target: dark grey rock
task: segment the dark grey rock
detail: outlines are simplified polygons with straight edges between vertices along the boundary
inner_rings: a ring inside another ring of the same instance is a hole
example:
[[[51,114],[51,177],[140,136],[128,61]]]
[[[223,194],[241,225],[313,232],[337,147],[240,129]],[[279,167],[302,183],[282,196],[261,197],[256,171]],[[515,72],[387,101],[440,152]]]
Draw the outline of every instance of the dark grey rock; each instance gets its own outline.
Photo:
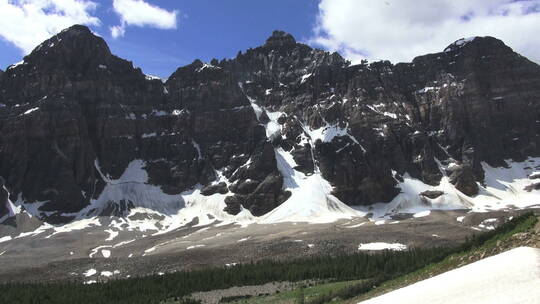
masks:
[[[315,49],[298,42],[289,34],[276,30],[263,46],[248,50],[235,58],[206,64],[199,60],[176,70],[165,83],[148,78],[130,62],[113,55],[103,39],[94,35],[85,26],[74,26],[41,44],[20,64],[0,73],[0,176],[6,177],[6,187],[14,197],[20,196],[28,203],[48,201],[40,209],[50,215],[50,221],[63,221],[62,213],[78,212],[99,196],[107,183],[98,170],[113,179],[118,179],[133,160],[142,160],[151,185],[159,185],[166,194],[177,194],[202,184],[204,194],[227,193],[222,184],[212,185],[219,171],[229,180],[232,194],[226,198],[226,211],[234,214],[245,208],[255,215],[265,214],[283,202],[291,194],[283,190],[283,177],[278,169],[275,149],[280,148],[291,153],[297,165],[295,169],[306,174],[318,172],[333,185],[335,197],[352,206],[391,201],[399,193],[398,182],[405,172],[429,185],[438,185],[443,176],[450,175],[451,182],[466,195],[475,195],[484,178],[481,162],[501,167],[506,159],[523,160],[531,156],[540,156],[540,138],[537,133],[540,126],[540,66],[515,53],[500,40],[490,37],[477,38],[463,45],[452,44],[443,52],[417,57],[410,63],[393,64],[387,61],[351,65],[338,54]],[[107,202],[100,212],[109,215],[125,214],[133,205],[133,201]],[[270,120],[268,113],[282,112],[277,121],[282,131],[269,140],[264,127]],[[265,109],[258,119],[247,96]],[[460,167],[450,172],[439,165],[459,161]],[[311,138],[317,132],[323,139]]]
[[[225,182],[219,182],[221,183],[209,185],[205,187],[201,190],[201,194],[207,196],[209,196],[217,193],[221,194],[225,194],[229,192],[229,191]]]
[[[430,199],[435,199],[439,197],[445,193],[442,191],[432,190],[428,190],[423,192],[419,194]]]
[[[475,178],[474,174],[471,168],[467,167],[463,167],[454,171],[450,177],[450,182],[455,185],[456,189],[457,189],[466,195],[471,196],[478,194],[479,189],[477,184]]]
[[[530,192],[534,190],[540,190],[540,182],[536,182],[538,183],[534,183],[529,185],[524,188],[524,190]]]

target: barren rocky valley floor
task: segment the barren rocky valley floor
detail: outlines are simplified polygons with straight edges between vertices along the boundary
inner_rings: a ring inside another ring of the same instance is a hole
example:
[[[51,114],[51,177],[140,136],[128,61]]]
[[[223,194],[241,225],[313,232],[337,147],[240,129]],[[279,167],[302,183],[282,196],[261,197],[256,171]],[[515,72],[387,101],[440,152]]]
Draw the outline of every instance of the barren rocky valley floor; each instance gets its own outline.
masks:
[[[420,214],[397,214],[392,219],[373,221],[363,218],[355,218],[327,224],[294,223],[266,224],[254,224],[243,227],[239,225],[209,225],[184,227],[164,234],[152,235],[157,232],[122,232],[112,235],[106,231],[107,223],[114,222],[114,218],[102,217],[93,222],[99,224],[68,232],[45,231],[39,234],[25,236],[23,226],[30,230],[33,220],[25,217],[18,218],[18,230],[9,225],[0,225],[0,232],[4,235],[13,235],[16,239],[0,242],[0,281],[42,281],[75,280],[83,282],[102,281],[201,268],[213,266],[220,267],[264,259],[277,259],[286,260],[316,255],[337,255],[358,252],[361,244],[385,243],[403,245],[407,248],[420,247],[449,246],[459,244],[472,235],[492,229],[498,224],[524,211],[503,211],[478,213],[456,210],[452,211],[433,211]]]

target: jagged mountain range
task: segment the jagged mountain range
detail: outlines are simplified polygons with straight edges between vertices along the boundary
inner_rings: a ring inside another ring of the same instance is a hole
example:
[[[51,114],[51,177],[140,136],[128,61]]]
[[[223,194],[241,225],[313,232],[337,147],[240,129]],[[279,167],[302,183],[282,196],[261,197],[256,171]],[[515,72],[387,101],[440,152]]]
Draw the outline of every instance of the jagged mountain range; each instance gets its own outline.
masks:
[[[395,64],[385,61],[352,65],[338,54],[316,49],[297,42],[290,34],[276,30],[262,46],[239,53],[236,58],[206,63],[199,60],[178,69],[165,81],[146,75],[130,62],[113,55],[104,40],[83,26],[75,25],[42,43],[20,63],[0,72],[0,175],[5,180],[0,203],[0,219],[4,220],[24,210],[50,223],[65,223],[79,217],[107,215],[125,216],[134,208],[145,208],[171,215],[197,203],[209,218],[221,217],[282,219],[289,214],[308,214],[323,216],[328,212],[354,213],[351,207],[393,202],[407,190],[407,180],[422,183],[413,204],[451,208],[456,203],[469,208],[477,196],[486,195],[486,168],[507,167],[507,160],[530,163],[520,168],[527,172],[530,182],[519,190],[538,192],[540,144],[540,66],[519,55],[501,41],[491,37],[478,37],[458,40],[439,53],[417,57],[412,62]]]

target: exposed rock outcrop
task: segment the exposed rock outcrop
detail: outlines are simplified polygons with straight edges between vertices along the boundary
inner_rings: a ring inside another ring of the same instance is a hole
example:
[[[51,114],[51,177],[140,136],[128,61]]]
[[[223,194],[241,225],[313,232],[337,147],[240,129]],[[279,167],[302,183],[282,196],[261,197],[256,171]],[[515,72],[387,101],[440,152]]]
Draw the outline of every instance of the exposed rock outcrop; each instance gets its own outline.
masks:
[[[348,205],[362,205],[392,200],[400,191],[396,177],[407,173],[429,185],[437,185],[445,175],[465,195],[475,195],[483,178],[482,161],[494,166],[503,165],[505,159],[519,160],[540,154],[540,67],[521,56],[495,38],[481,37],[453,43],[444,52],[417,57],[410,63],[391,64],[387,61],[352,65],[338,54],[315,49],[299,43],[289,34],[276,30],[263,46],[240,53],[236,58],[208,63],[197,60],[175,71],[166,82],[146,76],[130,62],[112,55],[106,43],[83,26],[73,26],[41,44],[19,64],[0,72],[0,176],[4,176],[13,201],[40,205],[40,217],[69,220],[68,214],[82,211],[121,215],[142,202],[103,190],[119,183],[155,185],[166,195],[174,195],[198,187],[204,195],[225,194],[226,211],[234,215],[245,209],[257,216],[267,213],[289,198],[276,154],[277,148],[289,152],[297,166],[293,169],[308,175],[320,173],[333,187],[333,194]],[[142,166],[135,172],[132,165],[135,160]]]

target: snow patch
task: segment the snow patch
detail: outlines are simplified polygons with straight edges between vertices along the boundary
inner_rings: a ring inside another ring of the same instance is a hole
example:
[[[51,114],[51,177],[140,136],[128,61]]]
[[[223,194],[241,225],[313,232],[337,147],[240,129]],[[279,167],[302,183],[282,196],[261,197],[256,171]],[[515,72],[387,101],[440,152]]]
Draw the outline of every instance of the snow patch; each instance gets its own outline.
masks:
[[[309,176],[293,169],[296,165],[295,161],[290,153],[278,148],[276,151],[276,157],[278,168],[284,179],[283,189],[291,192],[290,198],[273,210],[260,218],[259,223],[299,222],[320,223],[326,223],[333,222],[339,219],[349,219],[355,216],[360,216],[365,215],[348,206],[331,194],[333,189],[329,182],[323,178],[318,170],[313,174]]]
[[[88,270],[82,274],[86,277],[89,277],[94,275],[97,274],[97,270],[95,269],[90,269]]]
[[[385,303],[418,304],[454,304],[469,303],[473,304],[486,303],[503,303],[507,304],[528,303],[537,303],[540,296],[540,249],[520,247],[441,274],[428,279],[363,302],[363,304],[381,304]]]
[[[430,215],[431,214],[431,210],[427,210],[425,211],[419,212],[414,214],[413,217],[416,218],[425,217]]]
[[[309,79],[312,75],[312,73],[308,73],[310,74],[306,74],[301,77],[301,81],[300,83],[302,84],[306,82],[308,78]]]
[[[313,142],[320,140],[323,142],[330,142],[336,137],[338,137],[349,136],[348,129],[346,128],[342,128],[336,125],[328,125],[322,127],[318,129],[311,130],[310,129],[309,134]]]
[[[9,66],[7,69],[8,70],[12,69],[25,64],[24,60],[21,61],[16,63]]]
[[[446,48],[445,47],[444,52],[449,52],[457,48],[460,48],[473,41],[479,37],[474,36],[476,37],[462,38],[456,41],[452,44]]]
[[[372,243],[367,243],[363,244],[361,243],[358,248],[358,250],[374,250],[372,251],[379,250],[389,250],[402,251],[407,249],[407,246],[399,243],[389,243],[379,242],[376,242]]]
[[[90,259],[91,258],[99,252],[101,252],[104,257],[107,253],[104,254],[102,248],[110,248],[113,246],[107,245],[102,245],[104,246],[99,246],[91,250],[90,254],[89,255]],[[109,257],[110,255],[110,250],[109,252]]]
[[[118,236],[119,232],[117,231],[113,231],[112,229],[108,229],[104,231],[108,233],[109,233],[109,237],[106,239],[104,240],[107,241],[111,241]]]
[[[145,79],[148,80],[158,80],[162,81],[162,79],[160,77],[152,75],[145,75]]]
[[[27,115],[40,109],[38,108],[40,107],[36,107],[32,108],[24,112],[23,115]]]
[[[203,66],[200,67],[195,70],[197,72],[201,72],[206,69],[212,69],[216,70],[217,69],[221,69],[221,67],[215,66],[207,63],[203,63]]]

